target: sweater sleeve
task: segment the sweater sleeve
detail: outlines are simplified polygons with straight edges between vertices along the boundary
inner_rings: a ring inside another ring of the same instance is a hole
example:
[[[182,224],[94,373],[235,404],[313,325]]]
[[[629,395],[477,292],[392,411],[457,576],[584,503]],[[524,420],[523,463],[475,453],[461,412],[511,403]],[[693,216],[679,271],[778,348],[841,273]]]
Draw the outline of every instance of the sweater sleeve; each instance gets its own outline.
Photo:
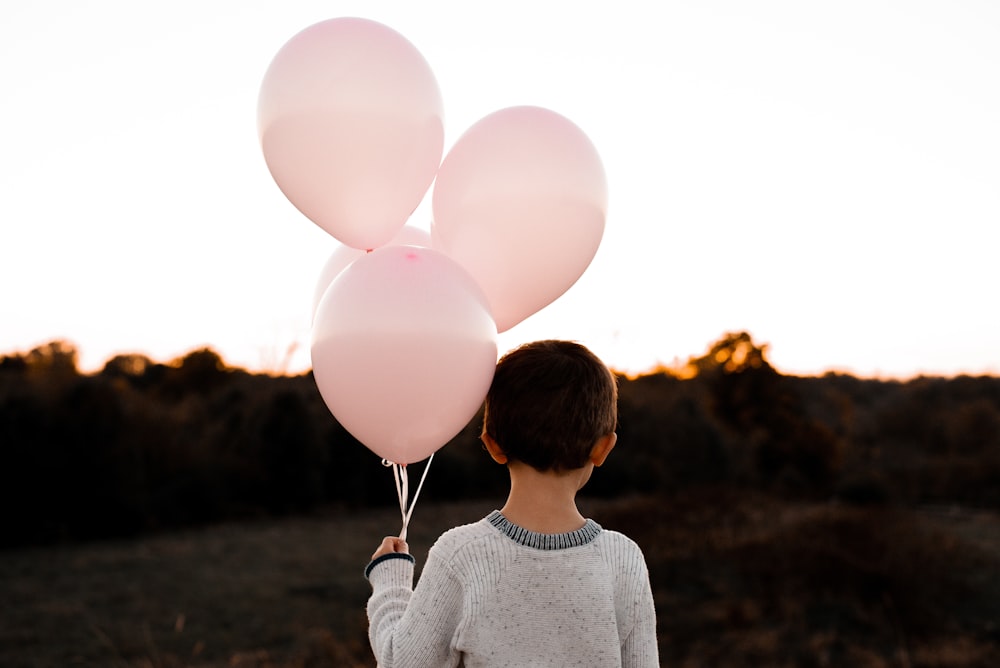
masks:
[[[414,565],[407,560],[395,559],[379,563],[368,573],[373,592],[367,604],[369,622],[369,639],[380,668],[446,668],[458,665],[461,656],[455,646],[458,627],[463,609],[462,590],[450,567],[431,549],[417,588],[412,588]]]
[[[630,632],[622,645],[622,668],[656,668],[659,664],[655,606],[652,594],[648,573],[643,560],[641,572],[642,577],[637,578],[633,614],[633,624]]]

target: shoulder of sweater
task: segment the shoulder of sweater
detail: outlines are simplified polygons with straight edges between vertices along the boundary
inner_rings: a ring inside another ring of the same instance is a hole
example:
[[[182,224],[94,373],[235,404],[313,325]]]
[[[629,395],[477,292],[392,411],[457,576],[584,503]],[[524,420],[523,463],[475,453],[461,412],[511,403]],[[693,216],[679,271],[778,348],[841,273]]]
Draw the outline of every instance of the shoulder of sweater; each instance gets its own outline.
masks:
[[[646,562],[644,555],[638,544],[628,536],[622,533],[613,530],[603,529],[595,541],[595,544],[601,549],[610,550],[623,555]]]
[[[431,552],[440,556],[453,555],[461,552],[470,545],[478,543],[498,535],[494,529],[484,519],[476,522],[452,528],[444,532],[435,542],[431,548]]]
[[[605,540],[620,544],[627,545],[638,549],[638,544],[631,538],[625,534],[620,532],[602,527],[600,536],[602,536]]]

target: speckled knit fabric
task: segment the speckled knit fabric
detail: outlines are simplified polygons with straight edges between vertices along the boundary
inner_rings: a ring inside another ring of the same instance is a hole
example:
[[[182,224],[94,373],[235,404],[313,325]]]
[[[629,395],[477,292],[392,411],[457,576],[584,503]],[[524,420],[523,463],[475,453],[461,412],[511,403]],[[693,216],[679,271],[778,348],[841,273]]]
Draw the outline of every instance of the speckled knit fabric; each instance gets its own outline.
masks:
[[[445,532],[431,549],[417,588],[412,588],[414,565],[410,559],[394,558],[373,562],[366,572],[374,590],[367,605],[371,645],[381,668],[412,667],[440,668],[462,665],[466,668],[497,667],[653,667],[658,665],[654,607],[645,560],[636,543],[620,533],[604,530],[591,519],[578,531],[553,535],[531,532],[511,523],[497,510],[482,520]]]

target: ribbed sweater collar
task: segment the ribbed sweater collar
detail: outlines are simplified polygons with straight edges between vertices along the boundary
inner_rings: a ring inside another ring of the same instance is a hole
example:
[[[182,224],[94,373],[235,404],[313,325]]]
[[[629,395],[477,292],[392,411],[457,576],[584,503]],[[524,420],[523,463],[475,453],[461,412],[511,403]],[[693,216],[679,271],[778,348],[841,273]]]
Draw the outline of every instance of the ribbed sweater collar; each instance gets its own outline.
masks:
[[[557,550],[580,546],[592,542],[602,530],[601,526],[591,519],[587,519],[585,525],[580,529],[566,533],[552,534],[545,534],[525,529],[511,522],[499,510],[494,510],[485,519],[496,528],[508,537],[521,545],[541,550]]]

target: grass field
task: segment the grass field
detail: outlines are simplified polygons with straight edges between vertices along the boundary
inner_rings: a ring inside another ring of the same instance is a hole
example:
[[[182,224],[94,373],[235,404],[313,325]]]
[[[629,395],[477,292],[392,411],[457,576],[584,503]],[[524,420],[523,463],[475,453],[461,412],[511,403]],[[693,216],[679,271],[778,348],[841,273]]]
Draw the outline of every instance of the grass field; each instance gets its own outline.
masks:
[[[610,502],[582,501],[582,509],[604,525],[633,535],[647,554],[656,598],[663,665],[683,666],[741,666],[974,667],[1000,666],[1000,516],[994,513],[845,507],[827,504],[794,504],[756,495],[704,491],[675,498],[635,498]],[[354,512],[331,510],[305,518],[235,523],[132,540],[0,551],[0,665],[9,668],[44,666],[267,667],[375,666],[367,644],[364,607],[369,589],[360,573],[382,535],[398,531],[398,513],[388,509]],[[482,518],[496,503],[435,504],[417,504],[408,538],[419,565],[436,536],[448,527]]]

